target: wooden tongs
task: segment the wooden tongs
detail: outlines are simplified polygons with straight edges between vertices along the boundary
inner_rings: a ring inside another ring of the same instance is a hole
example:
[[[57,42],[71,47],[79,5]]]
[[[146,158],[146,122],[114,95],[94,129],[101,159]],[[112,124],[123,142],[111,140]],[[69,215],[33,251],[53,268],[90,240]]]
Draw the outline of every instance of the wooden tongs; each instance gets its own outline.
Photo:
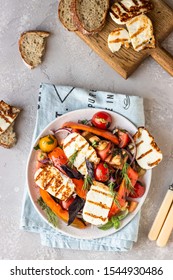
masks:
[[[173,229],[173,183],[169,188],[162,203],[154,221],[150,231],[148,235],[148,238],[153,241],[156,240],[157,245],[161,247],[164,247],[167,243]]]

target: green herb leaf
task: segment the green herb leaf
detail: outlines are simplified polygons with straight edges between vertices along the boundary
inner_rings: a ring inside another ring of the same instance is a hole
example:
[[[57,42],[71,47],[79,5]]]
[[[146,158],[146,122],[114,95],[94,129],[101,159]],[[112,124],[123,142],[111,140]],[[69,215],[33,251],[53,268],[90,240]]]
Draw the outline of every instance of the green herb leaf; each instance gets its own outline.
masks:
[[[99,143],[99,141],[94,140],[92,143],[92,147],[97,148]]]
[[[75,159],[76,159],[78,152],[79,151],[75,151],[73,155],[71,157],[70,155],[69,162],[70,163],[68,163],[70,167],[73,167]]]
[[[50,145],[54,143],[54,139],[50,136],[48,136],[48,137],[50,141],[49,141],[46,143]]]
[[[88,124],[88,120],[86,119],[82,120],[81,119],[80,123],[83,124],[87,125]]]
[[[57,227],[58,225],[58,218],[54,212],[53,214],[53,212],[47,205],[43,200],[41,197],[37,200],[37,202],[42,209],[43,210],[45,211],[48,221],[52,224],[53,224],[54,227]]]
[[[126,186],[128,190],[132,193],[133,193],[134,189],[134,188],[128,175],[127,172],[129,165],[128,163],[125,163],[122,169],[122,176],[125,180]]]
[[[34,148],[35,150],[39,150],[40,148],[38,143]]]
[[[106,224],[98,228],[102,230],[107,230],[113,227],[113,224],[111,220],[109,220]]]
[[[128,214],[129,212],[127,208],[126,210],[122,211],[118,216],[119,221],[123,220]]]
[[[92,178],[88,175],[87,175],[84,180],[83,190],[84,189],[85,190],[89,190],[89,189],[93,182]]]

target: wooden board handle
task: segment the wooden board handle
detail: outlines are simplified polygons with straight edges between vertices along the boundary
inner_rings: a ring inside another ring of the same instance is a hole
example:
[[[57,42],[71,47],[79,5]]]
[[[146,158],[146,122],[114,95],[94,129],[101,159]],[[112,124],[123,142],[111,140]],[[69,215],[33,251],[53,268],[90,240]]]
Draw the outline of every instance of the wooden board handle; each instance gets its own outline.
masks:
[[[163,247],[167,244],[169,238],[173,229],[173,203],[169,212],[165,222],[160,233],[156,243],[157,243],[158,246]]]
[[[169,210],[173,201],[173,190],[170,190],[170,188],[167,192],[165,197],[162,203],[154,221],[150,231],[148,235],[148,238],[153,241],[154,240],[156,240],[160,232],[165,220]]]
[[[154,60],[160,64],[172,77],[173,75],[173,56],[167,51],[163,48],[158,46],[156,48],[151,51],[151,53],[150,53]]]

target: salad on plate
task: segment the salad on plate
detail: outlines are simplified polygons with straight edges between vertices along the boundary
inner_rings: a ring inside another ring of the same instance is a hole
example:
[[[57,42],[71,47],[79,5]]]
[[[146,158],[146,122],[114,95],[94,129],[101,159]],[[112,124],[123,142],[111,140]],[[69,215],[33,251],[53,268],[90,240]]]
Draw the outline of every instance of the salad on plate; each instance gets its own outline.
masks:
[[[63,123],[61,127],[56,130],[51,130],[49,134],[41,137],[34,148],[37,154],[34,176],[35,187],[39,188],[40,198],[36,201],[45,212],[48,220],[56,228],[58,218],[62,220],[69,226],[73,226],[79,229],[87,229],[89,226],[96,227],[100,230],[108,230],[112,228],[118,230],[121,226],[122,220],[126,218],[129,214],[134,212],[146,190],[145,186],[142,179],[146,171],[158,165],[162,159],[162,154],[153,137],[145,127],[139,127],[134,135],[122,127],[116,127],[112,128],[112,118],[111,113],[104,111],[97,111],[90,120],[85,119],[74,122],[70,121]]]

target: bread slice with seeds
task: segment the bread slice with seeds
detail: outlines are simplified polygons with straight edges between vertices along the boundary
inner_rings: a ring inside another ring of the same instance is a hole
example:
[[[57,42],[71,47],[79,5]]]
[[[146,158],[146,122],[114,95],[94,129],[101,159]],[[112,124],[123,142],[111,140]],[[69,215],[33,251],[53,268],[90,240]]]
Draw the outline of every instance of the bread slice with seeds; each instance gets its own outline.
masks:
[[[2,146],[2,147],[10,149],[11,148],[15,145],[17,141],[16,134],[14,130],[14,121],[10,126],[4,133],[0,135],[0,146]]]
[[[74,19],[74,21],[79,31],[80,31],[84,34],[93,34],[97,33],[102,30],[106,22],[106,18],[109,7],[109,0],[90,0],[92,1],[84,0],[73,0],[71,5]]]
[[[61,22],[67,30],[72,31],[77,31],[77,28],[74,22],[73,13],[72,15],[71,9],[71,5],[73,1],[74,0],[61,0],[58,7],[58,15]]]
[[[42,62],[43,56],[45,52],[46,42],[47,37],[49,37],[50,33],[45,31],[29,31],[22,33],[20,38],[19,41],[19,50],[22,58],[26,65],[31,69],[35,68],[36,67]]]

